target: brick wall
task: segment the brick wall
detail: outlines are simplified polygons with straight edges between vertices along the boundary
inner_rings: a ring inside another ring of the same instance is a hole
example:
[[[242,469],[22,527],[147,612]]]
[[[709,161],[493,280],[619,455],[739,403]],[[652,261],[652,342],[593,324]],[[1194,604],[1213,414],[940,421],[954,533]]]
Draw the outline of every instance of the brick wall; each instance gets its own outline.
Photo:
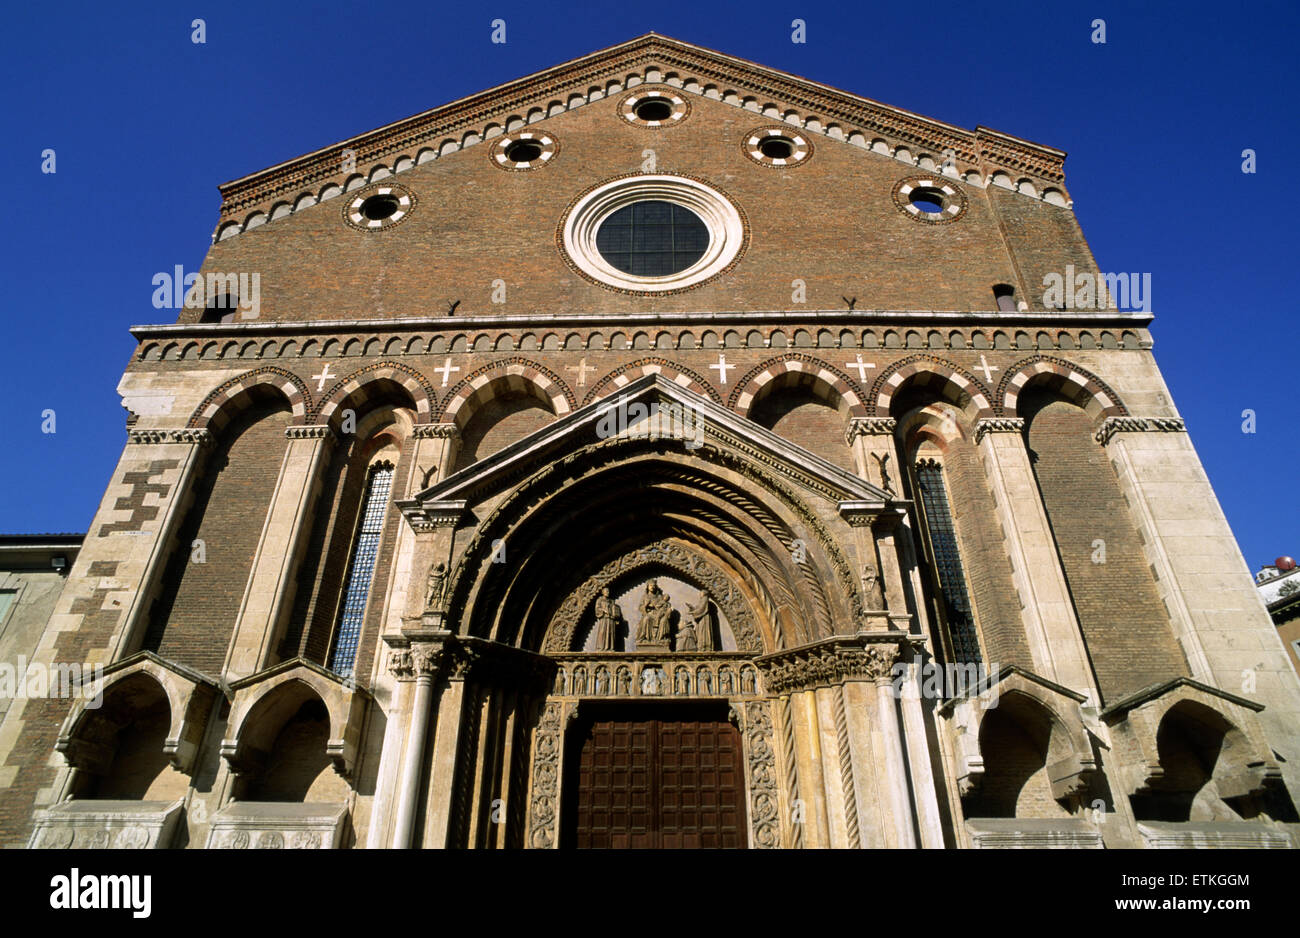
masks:
[[[1068,811],[1052,797],[1046,766],[1048,743],[1047,727],[1034,720],[1022,720],[1012,713],[999,709],[988,712],[980,729],[980,747],[985,763],[985,773],[978,790],[967,799],[964,807],[967,817],[998,817],[1047,818],[1068,816]]]
[[[844,442],[845,418],[834,408],[805,388],[788,388],[775,391],[758,401],[751,413],[751,418],[793,443],[851,472],[855,472],[851,452]]]
[[[495,398],[477,409],[462,431],[460,449],[454,467],[456,471],[477,461],[544,427],[555,420],[554,415],[536,399],[530,396],[520,395]]]
[[[958,439],[951,442],[942,461],[961,554],[976,618],[989,666],[1014,664],[1032,669],[1032,662],[1024,632],[1017,593],[996,510],[976,448],[967,440]]]
[[[1022,396],[1022,411],[1029,419],[1027,438],[1031,461],[1103,700],[1109,702],[1148,685],[1189,673],[1145,558],[1131,514],[1103,449],[1093,440],[1091,419],[1077,406],[1049,395],[1031,391]],[[1105,543],[1105,563],[1093,562],[1099,540]]]
[[[631,125],[618,116],[618,96],[548,118],[538,126],[559,139],[561,151],[545,168],[527,172],[504,172],[489,162],[490,144],[479,145],[412,168],[388,181],[411,189],[418,201],[412,213],[390,230],[363,233],[343,223],[343,210],[352,197],[342,195],[212,245],[203,271],[260,273],[262,321],[443,315],[452,300],[462,300],[456,314],[583,311],[610,313],[689,310],[765,310],[790,308],[793,279],[805,281],[807,308],[843,309],[841,296],[858,297],[858,308],[987,310],[995,308],[992,284],[1019,282],[1008,251],[1024,255],[1023,268],[1036,306],[1043,272],[1083,263],[1088,253],[1070,210],[993,187],[983,189],[954,180],[970,201],[966,214],[955,224],[925,225],[900,212],[892,199],[893,186],[918,168],[840,141],[817,137],[812,159],[795,169],[759,166],[744,155],[742,141],[771,118],[691,95],[691,115],[678,125],[658,130]],[[592,284],[565,265],[556,248],[556,229],[570,202],[594,184],[621,174],[641,172],[645,149],[654,150],[658,172],[689,173],[724,191],[744,210],[752,235],[746,255],[729,273],[701,287],[669,297],[629,296]],[[501,279],[507,286],[507,303],[492,303],[492,281]],[[181,320],[197,321],[198,310],[186,310]]]
[[[286,447],[285,430],[290,420],[290,410],[281,401],[253,406],[229,425],[215,448],[207,457],[204,475],[197,483],[195,498],[180,529],[177,547],[166,568],[162,592],[152,609],[144,648],[213,676],[220,675]],[[202,540],[206,557],[203,563],[193,562],[193,541]]]

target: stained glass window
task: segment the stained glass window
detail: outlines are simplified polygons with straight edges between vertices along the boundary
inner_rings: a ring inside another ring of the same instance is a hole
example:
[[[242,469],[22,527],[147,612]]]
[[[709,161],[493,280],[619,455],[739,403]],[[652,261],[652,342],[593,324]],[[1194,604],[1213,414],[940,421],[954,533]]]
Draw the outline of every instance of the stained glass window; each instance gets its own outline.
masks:
[[[370,470],[361,512],[361,522],[358,528],[345,584],[344,599],[337,630],[330,667],[337,674],[346,677],[352,674],[365,610],[372,579],[391,489],[393,470],[391,465],[379,464]]]
[[[698,216],[683,206],[660,200],[642,200],[611,213],[601,224],[596,236],[596,246],[603,258],[620,271],[639,276],[666,276],[686,270],[703,256],[709,244],[709,229]]]
[[[955,664],[983,664],[953,521],[940,464],[927,458],[916,465],[916,475],[943,599],[946,620]]]

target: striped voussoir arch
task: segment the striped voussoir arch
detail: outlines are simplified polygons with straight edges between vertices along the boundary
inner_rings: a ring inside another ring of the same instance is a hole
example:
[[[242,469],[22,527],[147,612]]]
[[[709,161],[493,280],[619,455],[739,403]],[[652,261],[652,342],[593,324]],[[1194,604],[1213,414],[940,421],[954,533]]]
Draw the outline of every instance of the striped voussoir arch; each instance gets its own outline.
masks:
[[[584,406],[615,392],[635,380],[647,374],[660,374],[674,383],[722,404],[721,396],[703,376],[680,365],[659,357],[647,357],[622,366],[596,382],[586,396]]]
[[[557,417],[561,417],[576,409],[576,397],[559,376],[536,362],[520,357],[512,357],[483,366],[454,386],[446,401],[438,422],[453,423],[463,426],[480,406],[498,397],[520,393],[528,394],[548,404]]]
[[[960,404],[964,409],[968,404],[974,410],[973,419],[980,419],[995,416],[988,391],[976,378],[949,361],[926,355],[914,355],[904,359],[885,369],[873,384],[872,395],[875,402],[875,417],[889,417],[894,396],[903,386],[931,388],[939,395]]]
[[[1115,392],[1101,379],[1086,369],[1066,360],[1048,356],[1033,356],[1008,369],[999,386],[998,393],[1003,415],[1016,417],[1020,392],[1031,383],[1057,392],[1078,404],[1095,420],[1128,415],[1128,410]]]
[[[311,395],[303,379],[284,369],[272,366],[264,366],[228,380],[209,393],[192,414],[187,424],[187,428],[203,428],[217,434],[239,412],[244,408],[260,387],[263,391],[270,389],[284,395],[290,406],[294,424],[302,425],[311,409]]]
[[[322,399],[317,416],[318,422],[327,424],[345,406],[355,410],[369,401],[379,397],[393,384],[399,385],[406,391],[415,410],[417,423],[429,423],[436,405],[436,393],[426,378],[409,366],[395,362],[378,362],[354,372],[338,381]]]
[[[755,400],[759,398],[764,388],[785,375],[794,374],[799,376],[799,383],[809,383],[815,388],[819,388],[830,397],[839,397],[835,403],[843,402],[852,417],[868,417],[868,411],[852,379],[826,362],[807,354],[791,353],[778,358],[762,363],[742,377],[736,384],[732,392],[729,407],[747,417]]]

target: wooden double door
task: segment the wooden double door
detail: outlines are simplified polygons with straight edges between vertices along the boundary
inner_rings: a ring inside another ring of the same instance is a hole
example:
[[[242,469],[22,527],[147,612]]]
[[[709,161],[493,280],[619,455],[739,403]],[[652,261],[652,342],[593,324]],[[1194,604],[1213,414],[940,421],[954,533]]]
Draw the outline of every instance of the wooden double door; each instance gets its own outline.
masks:
[[[655,704],[602,705],[582,712],[568,734],[564,807],[562,813],[562,846],[587,848],[743,848],[747,843],[742,744],[740,732],[727,720],[726,705],[665,703]]]

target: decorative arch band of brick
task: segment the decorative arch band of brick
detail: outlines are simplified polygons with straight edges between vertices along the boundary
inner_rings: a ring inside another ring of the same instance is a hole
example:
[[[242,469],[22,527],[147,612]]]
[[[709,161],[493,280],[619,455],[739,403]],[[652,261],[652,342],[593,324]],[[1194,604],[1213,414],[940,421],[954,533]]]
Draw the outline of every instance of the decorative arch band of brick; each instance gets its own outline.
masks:
[[[906,387],[920,386],[934,389],[939,396],[957,403],[964,408],[969,404],[974,410],[973,419],[981,419],[995,416],[988,391],[979,380],[953,363],[936,357],[925,355],[914,355],[904,359],[885,369],[873,384],[871,398],[876,403],[874,416],[883,417],[891,416],[890,411],[896,394]]]
[[[453,388],[439,417],[439,422],[456,424],[463,427],[480,406],[502,395],[521,392],[532,395],[550,406],[555,416],[561,417],[577,408],[576,395],[558,375],[536,362],[522,357],[511,357],[482,367],[469,375]]]
[[[584,401],[584,406],[615,392],[645,374],[660,374],[677,384],[722,404],[721,396],[704,377],[691,370],[659,357],[646,357],[622,366],[599,380],[588,393]]]
[[[1017,416],[1019,394],[1030,385],[1045,387],[1058,393],[1082,407],[1094,419],[1100,421],[1110,417],[1126,416],[1130,413],[1119,397],[1102,379],[1072,362],[1048,356],[1035,356],[1009,368],[1000,383],[997,393],[1003,415]]]
[[[767,394],[789,383],[811,383],[815,393],[837,406],[846,406],[851,417],[864,417],[870,415],[853,380],[825,361],[803,353],[791,353],[756,366],[739,380],[732,391],[729,407],[747,418],[754,403]]]
[[[379,362],[352,373],[334,384],[323,397],[317,413],[318,422],[326,424],[345,407],[355,409],[376,398],[394,384],[401,386],[409,396],[410,403],[416,412],[416,424],[429,423],[437,402],[435,391],[424,376],[408,366],[395,362]]]
[[[284,369],[273,366],[263,366],[231,379],[216,388],[201,402],[187,422],[187,428],[203,428],[215,434],[220,432],[234,416],[246,409],[253,399],[264,394],[278,394],[284,397],[291,409],[293,424],[300,425],[306,422],[307,415],[313,410],[310,392],[302,378]]]

